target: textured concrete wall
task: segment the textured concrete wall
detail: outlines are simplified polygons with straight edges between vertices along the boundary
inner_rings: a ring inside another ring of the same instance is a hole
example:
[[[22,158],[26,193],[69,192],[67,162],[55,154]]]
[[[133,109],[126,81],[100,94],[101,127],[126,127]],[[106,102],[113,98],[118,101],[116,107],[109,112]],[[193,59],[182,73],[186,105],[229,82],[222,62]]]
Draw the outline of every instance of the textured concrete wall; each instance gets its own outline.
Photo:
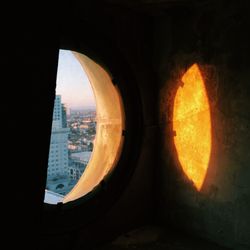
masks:
[[[189,9],[175,10],[165,15],[156,17],[154,62],[155,70],[159,79],[160,86],[159,101],[160,113],[159,117],[161,134],[160,139],[163,146],[160,152],[160,165],[158,173],[160,192],[158,198],[159,220],[165,223],[170,223],[174,227],[181,228],[205,238],[236,249],[250,249],[250,243],[250,150],[250,134],[249,130],[250,124],[250,56],[249,39],[247,33],[249,29],[249,5],[247,1],[231,2],[221,1],[213,4],[211,0],[210,4],[195,6]],[[203,72],[211,108],[212,124],[212,152],[208,170],[202,190],[198,192],[177,163],[172,130],[173,101],[178,85],[178,81],[189,65],[199,63]]]

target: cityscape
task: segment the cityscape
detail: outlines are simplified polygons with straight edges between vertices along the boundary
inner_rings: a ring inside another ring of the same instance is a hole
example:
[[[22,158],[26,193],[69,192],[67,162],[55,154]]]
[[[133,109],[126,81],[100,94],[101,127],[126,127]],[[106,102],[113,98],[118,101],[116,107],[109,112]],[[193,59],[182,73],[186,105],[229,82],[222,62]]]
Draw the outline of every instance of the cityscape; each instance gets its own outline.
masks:
[[[96,131],[96,106],[93,91],[87,75],[72,51],[66,50],[60,50],[59,54],[56,84],[56,94],[54,102],[52,127],[51,131],[50,146],[48,159],[47,178],[44,201],[45,203],[56,204],[62,201],[65,195],[69,193],[76,184],[82,175],[90,159],[94,144]]]
[[[50,200],[51,196],[58,202],[68,193],[69,193],[79,180],[89,161],[93,148],[96,131],[96,112],[94,108],[90,109],[70,109],[67,115],[66,106],[61,101],[61,96],[57,94],[54,103],[53,118],[48,162],[46,190],[45,201]]]

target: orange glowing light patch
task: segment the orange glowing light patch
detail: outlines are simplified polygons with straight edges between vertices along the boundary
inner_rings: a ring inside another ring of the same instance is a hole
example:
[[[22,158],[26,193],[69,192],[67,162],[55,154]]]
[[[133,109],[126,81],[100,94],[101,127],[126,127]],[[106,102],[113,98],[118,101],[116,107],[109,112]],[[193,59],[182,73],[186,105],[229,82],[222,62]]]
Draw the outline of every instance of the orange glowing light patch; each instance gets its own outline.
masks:
[[[179,87],[176,94],[174,102],[173,119],[173,129],[176,134],[174,138],[174,142],[177,152],[179,161],[183,170],[189,179],[192,180],[197,190],[200,190],[203,184],[206,174],[209,162],[211,151],[211,125],[210,108],[205,86],[201,73],[197,64],[193,64],[182,77],[183,86]]]

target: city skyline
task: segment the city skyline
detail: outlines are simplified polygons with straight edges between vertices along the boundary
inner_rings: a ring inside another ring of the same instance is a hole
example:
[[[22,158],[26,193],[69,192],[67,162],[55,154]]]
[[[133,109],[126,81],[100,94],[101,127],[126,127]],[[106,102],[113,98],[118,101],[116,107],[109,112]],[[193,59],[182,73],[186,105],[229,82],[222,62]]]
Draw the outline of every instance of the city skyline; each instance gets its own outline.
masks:
[[[70,109],[95,109],[96,105],[95,103],[95,99],[91,85],[87,76],[85,72],[80,64],[72,52],[67,50],[60,50],[59,55],[57,72],[56,87],[56,95],[61,95],[62,99],[62,103],[66,104],[67,111]]]
[[[53,114],[48,162],[47,177],[44,202],[52,204],[55,204],[63,199],[77,183],[85,169],[87,165],[93,150],[96,127],[95,110],[92,111],[88,110],[80,112],[70,112],[66,117],[66,112],[62,100],[61,95],[56,95],[54,103]]]

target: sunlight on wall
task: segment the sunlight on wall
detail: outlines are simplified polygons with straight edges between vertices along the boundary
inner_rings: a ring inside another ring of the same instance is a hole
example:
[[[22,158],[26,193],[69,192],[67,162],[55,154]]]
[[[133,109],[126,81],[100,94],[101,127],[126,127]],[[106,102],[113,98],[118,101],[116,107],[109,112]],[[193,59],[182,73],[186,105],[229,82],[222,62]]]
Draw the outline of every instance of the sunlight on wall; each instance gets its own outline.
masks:
[[[183,86],[179,87],[176,94],[174,102],[173,121],[173,129],[175,132],[174,143],[176,148],[179,161],[183,170],[189,179],[192,180],[197,190],[200,190],[203,184],[206,174],[210,158],[212,141],[211,136],[211,125],[210,108],[205,86],[201,73],[197,64],[193,64],[182,77]]]

